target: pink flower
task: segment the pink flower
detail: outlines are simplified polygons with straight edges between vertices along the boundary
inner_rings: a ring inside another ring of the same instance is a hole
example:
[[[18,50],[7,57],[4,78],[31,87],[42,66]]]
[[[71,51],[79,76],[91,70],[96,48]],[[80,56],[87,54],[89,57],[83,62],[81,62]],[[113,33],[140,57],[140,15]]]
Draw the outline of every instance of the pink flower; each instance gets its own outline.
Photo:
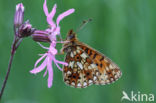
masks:
[[[59,15],[56,21],[56,23],[54,23],[53,18],[56,12],[56,9],[57,5],[55,4],[51,12],[49,14],[48,9],[46,4],[46,0],[45,1],[43,5],[43,8],[44,12],[47,17],[47,22],[50,26],[50,28],[46,29],[46,32],[48,32],[49,36],[48,36],[50,40],[51,41],[50,46],[49,48],[45,47],[40,44],[39,45],[43,48],[48,50],[45,54],[41,54],[41,56],[36,62],[34,66],[34,69],[30,71],[31,73],[35,74],[40,72],[46,68],[44,67],[47,67],[46,72],[45,70],[44,76],[46,76],[48,72],[48,87],[50,88],[52,85],[53,77],[53,73],[52,62],[54,62],[58,69],[60,69],[62,72],[62,68],[57,64],[68,65],[67,63],[60,61],[56,60],[55,56],[57,53],[57,49],[55,48],[56,46],[57,41],[56,39],[56,35],[60,35],[60,28],[59,24],[62,19],[67,16],[74,12],[74,9],[70,9],[63,13]],[[37,67],[37,64],[43,59],[44,59],[43,63],[41,63],[41,65]]]

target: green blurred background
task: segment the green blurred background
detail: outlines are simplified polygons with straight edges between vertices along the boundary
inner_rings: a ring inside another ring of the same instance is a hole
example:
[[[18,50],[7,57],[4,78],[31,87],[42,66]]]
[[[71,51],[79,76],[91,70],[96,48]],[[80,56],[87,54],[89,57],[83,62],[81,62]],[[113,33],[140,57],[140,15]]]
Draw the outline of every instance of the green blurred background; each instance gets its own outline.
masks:
[[[136,93],[139,91],[144,94],[152,93],[152,94],[156,95],[156,24],[156,0],[47,0],[49,11],[53,6],[56,2],[58,6],[57,11],[55,18],[61,13],[71,8],[75,8],[75,13],[65,18],[61,23],[61,33],[63,38],[65,38],[67,33],[70,28],[76,30],[82,22],[82,21],[92,17],[93,21],[88,24],[78,33],[78,37],[80,41],[84,42],[103,53],[110,58],[117,64],[119,65],[123,73],[122,77],[116,82],[110,85],[100,86],[93,85],[87,88],[83,89],[77,89],[69,87],[64,84],[61,71],[54,67],[54,79],[52,88],[47,88],[47,76],[43,78],[44,71],[36,75],[30,74],[29,71],[32,70],[35,62],[39,57],[37,54],[46,52],[35,42],[30,38],[25,38],[16,53],[13,63],[12,68],[6,88],[1,102],[4,103],[121,103],[122,91],[125,91],[129,96],[131,91],[134,91]],[[6,73],[9,57],[10,56],[11,44],[13,40],[13,21],[15,9],[15,4],[22,2],[25,7],[25,20],[29,19],[33,27],[44,30],[48,27],[46,22],[46,18],[42,8],[44,0],[0,0],[0,85],[1,87]],[[56,58],[63,61],[64,55],[60,55]],[[129,103],[125,99],[122,103]],[[60,49],[62,45],[58,45],[58,49]]]

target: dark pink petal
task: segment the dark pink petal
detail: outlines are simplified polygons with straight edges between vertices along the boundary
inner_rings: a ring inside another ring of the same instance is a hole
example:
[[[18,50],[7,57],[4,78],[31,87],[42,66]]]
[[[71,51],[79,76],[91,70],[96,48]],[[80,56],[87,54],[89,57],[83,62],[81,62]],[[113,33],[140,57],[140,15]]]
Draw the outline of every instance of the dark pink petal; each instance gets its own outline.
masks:
[[[29,72],[35,74],[42,71],[46,66],[47,64],[47,58],[46,58],[41,65],[36,68],[35,68]]]
[[[65,17],[71,14],[76,10],[74,9],[69,9],[69,10],[59,15],[56,21],[58,27],[60,21]]]

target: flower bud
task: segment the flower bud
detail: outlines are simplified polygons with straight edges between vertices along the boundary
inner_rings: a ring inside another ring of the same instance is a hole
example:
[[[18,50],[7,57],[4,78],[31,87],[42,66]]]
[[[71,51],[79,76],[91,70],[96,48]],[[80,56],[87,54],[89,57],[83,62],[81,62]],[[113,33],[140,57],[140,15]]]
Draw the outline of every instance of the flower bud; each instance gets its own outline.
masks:
[[[23,23],[24,13],[24,7],[22,3],[20,3],[16,5],[16,11],[14,17],[14,24],[15,28],[17,28]]]
[[[32,38],[34,41],[41,42],[50,42],[50,40],[47,32],[46,31],[37,30],[32,34]]]
[[[20,38],[27,37],[33,34],[36,29],[31,27],[33,26],[28,22],[30,21],[27,21],[19,27],[18,36]]]

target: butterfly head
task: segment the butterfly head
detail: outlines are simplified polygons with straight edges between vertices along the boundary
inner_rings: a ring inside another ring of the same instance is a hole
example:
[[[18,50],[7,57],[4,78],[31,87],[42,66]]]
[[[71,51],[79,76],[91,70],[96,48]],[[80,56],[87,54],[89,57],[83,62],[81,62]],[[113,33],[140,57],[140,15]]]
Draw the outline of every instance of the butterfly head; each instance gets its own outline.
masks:
[[[75,45],[76,45],[77,41],[76,33],[74,32],[72,31],[74,30],[70,30],[67,35],[66,40],[67,41],[63,44],[63,48],[61,50],[62,54],[64,52],[70,52]]]
[[[66,41],[67,40],[68,41],[72,41],[76,40],[76,34],[77,33],[73,32],[73,30],[70,30],[67,35]]]

